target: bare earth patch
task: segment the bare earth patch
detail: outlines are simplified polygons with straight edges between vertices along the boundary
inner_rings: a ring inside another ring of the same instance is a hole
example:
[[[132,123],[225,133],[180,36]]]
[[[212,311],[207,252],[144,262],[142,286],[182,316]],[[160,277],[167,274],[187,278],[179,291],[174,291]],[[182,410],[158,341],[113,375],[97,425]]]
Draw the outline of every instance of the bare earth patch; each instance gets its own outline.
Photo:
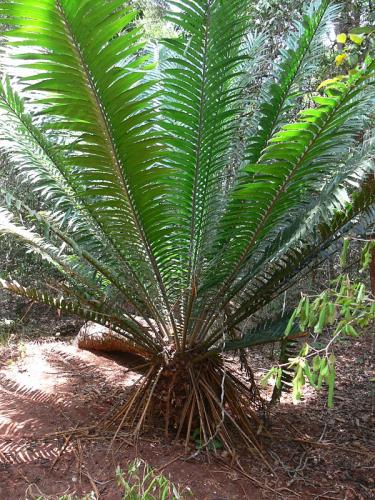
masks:
[[[340,348],[342,354],[338,354],[338,380],[334,410],[326,410],[324,397],[307,390],[305,400],[296,407],[288,394],[272,412],[270,436],[262,438],[273,472],[248,453],[241,456],[240,465],[229,463],[227,456],[221,452],[208,463],[204,453],[187,460],[181,443],[167,442],[163,435],[162,422],[146,432],[141,438],[137,450],[127,438],[126,428],[121,431],[112,447],[109,432],[75,435],[70,430],[91,426],[104,420],[113,407],[120,404],[129,389],[141,376],[137,366],[139,359],[127,354],[102,355],[80,350],[70,343],[56,341],[26,342],[16,352],[5,348],[0,354],[0,499],[53,498],[68,494],[81,496],[92,491],[104,499],[120,499],[121,495],[115,483],[115,470],[118,465],[125,470],[129,461],[138,455],[182,486],[189,486],[196,499],[251,499],[272,498],[335,499],[374,498],[375,445],[374,426],[374,394],[371,388],[371,342],[369,338]],[[264,366],[266,361],[263,351],[257,351],[253,360],[257,366]]]

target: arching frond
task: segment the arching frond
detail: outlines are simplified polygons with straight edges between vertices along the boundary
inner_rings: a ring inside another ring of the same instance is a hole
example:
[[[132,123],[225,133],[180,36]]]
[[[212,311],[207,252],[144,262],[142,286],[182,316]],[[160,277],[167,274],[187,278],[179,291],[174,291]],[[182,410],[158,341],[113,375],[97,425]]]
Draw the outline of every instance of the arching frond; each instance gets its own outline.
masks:
[[[347,82],[338,82],[327,90],[327,95],[313,97],[317,107],[301,111],[299,121],[286,125],[272,137],[257,163],[249,165],[244,170],[248,173],[242,176],[233,194],[233,201],[223,219],[220,246],[216,247],[216,256],[213,260],[213,279],[205,286],[212,288],[214,284],[219,284],[219,290],[212,300],[216,308],[218,297],[224,298],[242,272],[251,256],[262,242],[276,238],[278,233],[285,230],[293,222],[296,215],[304,213],[311,199],[321,190],[322,182],[328,182],[337,172],[338,167],[337,163],[355,142],[359,123],[363,119],[366,109],[374,98],[371,78],[373,69],[372,65],[363,72],[361,71],[349,77]],[[231,229],[235,224],[238,229],[234,235]],[[224,304],[230,300],[227,295]]]
[[[74,185],[76,195],[119,250],[125,247],[127,259],[132,267],[141,266],[142,272],[157,284],[167,309],[168,301],[153,246],[158,238],[151,237],[163,206],[154,202],[162,189],[157,174],[161,170],[157,163],[162,154],[159,139],[152,125],[155,116],[149,89],[153,82],[143,80],[149,64],[138,52],[142,45],[138,31],[130,25],[136,14],[121,2],[114,0],[103,3],[84,1],[79,3],[68,0],[52,0],[34,1],[26,0],[17,3],[9,2],[2,3],[0,10],[6,24],[15,24],[15,28],[7,31],[8,46],[15,46],[24,68],[31,70],[32,74],[23,78],[24,92],[32,97],[44,119],[42,128],[52,134],[59,130],[65,141],[60,147],[66,158],[66,171]]]
[[[174,217],[175,227],[166,240],[167,253],[171,268],[176,269],[179,288],[191,290],[201,271],[204,257],[202,250],[211,227],[214,207],[220,201],[218,197],[228,150],[230,146],[239,112],[241,88],[230,84],[243,71],[242,66],[247,57],[243,44],[247,27],[246,18],[243,14],[245,6],[243,1],[222,2],[217,0],[199,0],[195,2],[180,0],[177,4],[180,9],[167,17],[184,30],[183,36],[164,42],[171,52],[164,73],[161,105],[164,119],[161,123],[167,134],[169,149],[166,161],[174,170],[166,182],[170,186],[169,207]],[[193,300],[190,295],[186,302]]]
[[[81,199],[78,194],[78,189],[71,176],[65,158],[62,154],[58,145],[52,144],[37,125],[34,115],[26,112],[23,100],[12,89],[8,80],[0,85],[0,113],[3,121],[0,133],[0,143],[3,152],[7,153],[14,169],[21,181],[27,184],[38,193],[41,198],[48,203],[49,218],[57,226],[68,234],[75,242],[115,271],[119,276],[123,276],[127,283],[132,285],[130,291],[135,300],[146,305],[146,315],[155,315],[155,308],[153,302],[157,303],[158,299],[154,290],[147,285],[148,290],[144,286],[146,275],[138,276],[142,266],[134,266],[123,248],[119,248],[86,204],[85,199]],[[11,200],[7,193],[3,193],[7,202]]]
[[[109,322],[151,352],[166,353],[166,343],[171,353],[221,348],[227,331],[256,312],[339,246],[340,238],[349,231],[367,226],[374,218],[374,191],[365,181],[373,166],[373,149],[368,140],[361,148],[360,132],[366,129],[368,110],[375,104],[374,63],[368,56],[364,65],[311,93],[311,101],[298,99],[307,87],[316,86],[314,70],[322,52],[321,40],[340,9],[335,1],[315,0],[287,39],[260,94],[259,112],[248,118],[250,85],[263,79],[256,62],[263,61],[262,33],[252,36],[246,11],[252,4],[239,0],[176,0],[167,19],[176,26],[176,38],[165,40],[157,69],[152,62],[134,22],[136,14],[121,0],[6,0],[0,3],[0,16],[5,26],[3,67],[10,76],[0,86],[0,146],[17,176],[37,193],[42,209],[33,210],[2,189],[0,193],[3,205],[1,231],[17,238],[46,258],[60,272],[65,307],[85,318],[97,314],[97,322]],[[8,289],[55,306],[57,299],[5,283]],[[259,327],[246,335],[247,346],[253,344]],[[264,339],[272,337],[259,325]]]
[[[257,162],[268,141],[281,126],[287,122],[290,117],[290,112],[295,107],[296,99],[303,93],[303,83],[309,80],[317,69],[317,63],[322,57],[322,44],[327,35],[330,25],[340,12],[340,5],[332,3],[328,0],[317,0],[312,2],[304,15],[301,23],[295,23],[292,29],[292,33],[287,37],[285,45],[281,50],[278,58],[275,62],[272,75],[265,87],[257,116],[251,129],[252,135],[248,134],[248,143],[246,153],[246,161],[250,163]]]
[[[54,308],[78,315],[86,320],[95,322],[111,329],[131,342],[135,343],[144,349],[144,352],[150,357],[157,354],[157,348],[153,344],[150,335],[143,331],[135,325],[123,318],[119,318],[94,309],[89,307],[84,307],[78,302],[67,300],[63,297],[55,297],[46,292],[22,286],[17,281],[7,281],[0,278],[0,284],[2,288],[18,295],[40,303],[45,304]]]

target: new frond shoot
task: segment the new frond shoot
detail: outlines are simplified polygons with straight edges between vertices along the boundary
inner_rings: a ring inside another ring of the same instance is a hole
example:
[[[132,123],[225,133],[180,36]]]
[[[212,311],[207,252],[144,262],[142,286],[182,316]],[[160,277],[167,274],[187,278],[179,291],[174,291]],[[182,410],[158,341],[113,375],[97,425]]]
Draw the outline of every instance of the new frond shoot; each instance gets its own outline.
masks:
[[[249,101],[257,61],[264,56],[262,43],[249,43],[266,35],[251,33],[251,17],[244,15],[253,4],[244,0],[174,0],[167,18],[174,36],[161,42],[157,65],[146,45],[134,11],[122,0],[5,0],[0,3],[3,45],[1,56],[4,79],[0,87],[0,147],[17,179],[38,194],[40,205],[37,210],[7,191],[1,189],[1,232],[25,244],[55,268],[59,278],[52,287],[29,288],[3,275],[1,286],[21,296],[73,313],[104,328],[106,340],[142,357],[143,377],[107,426],[133,425],[135,437],[155,417],[164,417],[166,433],[201,443],[199,447],[215,451],[218,442],[233,453],[233,432],[255,453],[261,454],[256,435],[266,411],[244,351],[255,346],[299,337],[301,332],[285,325],[285,317],[261,322],[263,308],[338,249],[342,238],[355,232],[360,237],[375,220],[375,187],[369,176],[374,170],[374,140],[367,120],[375,102],[373,58],[369,55],[335,79],[304,95],[307,82],[311,88],[323,51],[322,39],[340,11],[335,1],[315,0],[280,49],[261,96],[261,103]],[[328,296],[316,300],[312,308],[318,333],[335,314],[345,318],[339,329],[353,332],[356,324],[346,321],[343,306],[351,313],[351,304],[334,305]],[[240,378],[226,366],[225,352],[241,349],[247,376]],[[328,358],[325,368],[313,369],[310,377],[317,385],[332,376],[332,358]],[[300,394],[307,363],[298,357],[296,395]],[[353,293],[360,306],[367,296],[363,289],[348,286],[342,294]],[[84,342],[95,344],[88,328]],[[254,114],[243,122],[244,109]],[[305,311],[307,297],[299,313]]]

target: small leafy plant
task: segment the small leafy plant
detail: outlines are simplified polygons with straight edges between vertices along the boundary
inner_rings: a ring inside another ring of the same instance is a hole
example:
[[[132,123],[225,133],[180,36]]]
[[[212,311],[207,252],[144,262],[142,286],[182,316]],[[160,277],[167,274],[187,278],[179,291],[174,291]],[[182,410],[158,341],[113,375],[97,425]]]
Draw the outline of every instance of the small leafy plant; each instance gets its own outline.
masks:
[[[331,281],[330,286],[320,294],[315,296],[303,295],[297,307],[291,316],[286,330],[286,334],[298,323],[301,331],[309,333],[312,339],[309,343],[305,343],[298,355],[288,359],[287,363],[272,367],[262,380],[262,385],[267,384],[270,379],[274,379],[276,388],[280,389],[282,382],[283,368],[295,372],[292,380],[293,396],[295,401],[300,400],[303,394],[303,386],[308,383],[317,390],[321,389],[324,383],[328,388],[328,407],[332,408],[336,373],[335,364],[335,356],[331,349],[335,343],[345,338],[358,338],[361,331],[375,322],[375,298],[367,288],[366,283],[359,280],[352,280],[348,273],[344,272]],[[362,273],[371,265],[375,246],[375,241],[369,240],[365,245],[361,253]],[[344,239],[340,259],[341,266],[346,266],[349,253],[350,239]],[[328,341],[324,342],[321,334],[328,334]]]
[[[0,345],[6,346],[9,342],[12,334],[14,331],[15,323],[13,320],[3,319],[1,320],[0,321]]]
[[[189,487],[182,488],[171,482],[168,478],[161,474],[157,474],[144,460],[137,458],[129,464],[127,474],[118,466],[116,470],[116,483],[122,495],[122,500],[183,500],[192,495],[192,493]],[[81,497],[73,494],[66,494],[59,497],[58,500],[98,500],[98,495],[93,491]],[[30,485],[26,493],[26,498],[36,498],[36,500],[44,500],[48,497],[37,488],[37,493],[35,496],[32,490],[34,485]]]
[[[158,474],[145,462],[141,459],[137,458],[128,466],[128,475],[126,476],[121,468],[117,466],[116,473],[117,483],[119,487],[123,488],[124,493],[123,500],[182,500],[188,495],[192,495],[189,488],[181,488],[173,483],[162,474]]]

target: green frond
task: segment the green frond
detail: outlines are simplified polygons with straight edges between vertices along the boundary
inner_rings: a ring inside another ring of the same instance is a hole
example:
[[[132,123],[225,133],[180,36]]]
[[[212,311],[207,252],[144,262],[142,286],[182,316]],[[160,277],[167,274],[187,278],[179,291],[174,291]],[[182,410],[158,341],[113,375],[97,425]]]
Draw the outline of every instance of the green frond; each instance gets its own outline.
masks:
[[[176,38],[165,40],[157,68],[152,62],[134,22],[136,15],[122,0],[6,0],[0,3],[0,18],[5,27],[3,67],[10,77],[0,84],[0,147],[19,179],[36,192],[42,209],[35,211],[2,189],[0,232],[14,236],[38,253],[59,271],[64,300],[5,282],[7,289],[113,327],[154,354],[170,347],[172,351],[242,348],[279,338],[279,325],[273,324],[245,332],[242,340],[222,342],[228,330],[255,313],[338,248],[342,237],[354,231],[364,231],[375,219],[373,186],[365,181],[373,168],[373,139],[358,140],[366,128],[368,113],[375,103],[374,64],[368,57],[365,65],[311,93],[311,103],[298,99],[313,80],[313,73],[321,54],[321,38],[340,10],[336,2],[316,0],[288,38],[261,93],[259,109],[251,102],[252,86],[259,78],[258,62],[263,60],[262,33],[250,35],[246,9],[251,7],[241,0],[176,0],[167,20],[176,26]],[[257,109],[251,117],[247,111]]]
[[[246,286],[238,300],[239,307],[234,310],[228,324],[233,327],[261,308],[293,285],[302,277],[331,257],[341,249],[343,237],[350,235],[360,238],[366,237],[369,228],[375,224],[375,186],[370,182],[364,184],[360,191],[354,195],[350,203],[346,203],[345,208],[339,212],[333,212],[330,222],[327,222],[327,213],[320,213],[321,225],[318,219],[314,221],[316,229],[307,221],[304,230],[294,235],[291,245],[285,245],[285,249],[263,266],[262,270],[260,266],[252,273],[252,276],[247,276]]]
[[[0,114],[2,118],[2,125],[0,131],[0,144],[3,152],[7,153],[14,169],[21,181],[32,187],[39,195],[43,202],[47,204],[48,216],[51,222],[87,251],[103,262],[120,276],[123,276],[127,283],[132,285],[132,294],[139,297],[137,301],[148,305],[148,315],[155,315],[155,306],[151,303],[158,303],[158,296],[152,288],[146,289],[143,283],[146,274],[142,264],[133,265],[124,249],[118,247],[91,209],[78,194],[79,189],[76,185],[66,161],[60,150],[59,145],[53,145],[41,131],[37,124],[37,117],[26,111],[24,102],[11,88],[9,80],[0,85]],[[12,197],[7,192],[3,193],[6,204],[12,201]],[[142,279],[138,275],[143,270]]]
[[[240,113],[241,88],[238,84],[238,77],[244,73],[244,63],[249,56],[243,49],[247,27],[247,20],[243,13],[245,6],[243,1],[223,2],[219,0],[200,0],[193,2],[182,0],[175,3],[180,8],[167,18],[183,29],[183,33],[179,38],[163,41],[171,54],[163,66],[161,108],[164,119],[160,125],[165,131],[169,147],[165,161],[172,173],[164,180],[170,191],[167,201],[174,227],[165,242],[165,255],[174,279],[170,285],[179,292],[174,296],[181,305],[185,319],[183,327],[186,336],[194,298],[194,290],[201,278],[205,262],[205,253],[211,239],[211,232],[222,206],[220,191],[227,160],[237,126],[236,121]]]
[[[275,342],[279,342],[288,339],[294,339],[302,337],[306,335],[305,333],[301,332],[297,323],[294,323],[287,335],[285,332],[290,319],[287,313],[284,317],[271,321],[267,321],[244,332],[241,338],[233,340],[227,340],[224,346],[220,345],[215,349],[216,353],[221,351],[219,350],[230,351],[238,349],[242,349]]]
[[[34,211],[3,189],[0,189],[0,193],[9,209],[22,215],[22,220],[32,224],[31,228],[16,224],[12,221],[13,217],[10,211],[0,208],[0,234],[8,234],[21,240],[24,244],[38,253],[58,270],[71,284],[70,293],[82,302],[98,301],[105,305],[107,311],[112,310],[121,311],[120,315],[130,317],[134,316],[128,311],[133,310],[143,317],[157,337],[162,338],[148,317],[154,317],[162,333],[165,331],[163,321],[155,309],[154,305],[144,301],[142,296],[139,298],[133,289],[129,287],[129,283],[121,272],[115,273],[116,266],[110,264],[103,259],[99,260],[87,250],[87,246],[82,246],[55,224],[48,213]]]
[[[148,91],[153,82],[143,79],[150,65],[138,52],[141,46],[139,33],[130,25],[136,14],[121,2],[113,0],[104,3],[72,0],[24,0],[18,3],[4,2],[0,7],[4,22],[14,24],[15,28],[6,32],[8,46],[15,46],[24,68],[32,70],[32,74],[22,79],[24,93],[32,98],[44,120],[43,129],[51,133],[59,131],[65,142],[59,146],[64,153],[76,194],[118,249],[126,245],[128,258],[133,268],[143,261],[143,272],[156,283],[167,307],[167,298],[152,244],[157,244],[156,224],[160,219],[163,205],[153,202],[160,196],[163,189],[159,181],[160,167],[157,163],[162,154],[159,137],[154,128],[153,95]]]
[[[309,250],[314,246],[315,242],[325,238],[331,239],[336,230],[341,228],[339,221],[346,224],[350,220],[354,218],[374,202],[373,194],[366,181],[368,177],[375,169],[375,164],[373,160],[374,149],[373,140],[369,137],[348,159],[346,163],[340,166],[339,173],[322,185],[320,193],[310,199],[307,209],[303,213],[303,217],[297,217],[289,216],[277,226],[270,237],[260,241],[256,246],[256,250],[250,253],[246,265],[247,270],[236,285],[237,292],[232,289],[232,297],[239,291],[247,289],[247,285],[251,286],[251,281],[263,271],[267,274],[268,263],[271,267],[274,262],[280,262],[284,267],[286,256],[290,255],[292,260],[290,264],[295,267],[302,258],[304,249]],[[323,227],[327,228],[324,232]]]
[[[337,18],[340,11],[340,4],[334,4],[328,0],[317,0],[312,2],[304,15],[301,23],[295,23],[294,29],[287,39],[285,45],[280,51],[280,61],[276,61],[270,81],[263,91],[263,97],[256,115],[257,117],[251,129],[252,134],[248,134],[248,142],[245,154],[247,163],[256,163],[268,141],[280,127],[288,121],[290,112],[295,106],[297,98],[301,95],[303,83],[312,75],[317,68],[317,62],[321,59],[323,51],[322,39],[326,36],[331,22]]]
[[[68,313],[75,314],[83,319],[95,322],[111,329],[128,340],[136,343],[144,348],[150,355],[157,354],[157,346],[152,342],[152,337],[146,331],[142,331],[139,326],[124,318],[113,316],[89,307],[82,307],[78,301],[74,302],[63,297],[55,297],[46,292],[23,286],[16,281],[8,281],[0,278],[0,287],[13,293],[33,301],[45,304],[53,308],[68,312]]]
[[[371,66],[364,71],[352,76],[346,84],[341,83],[327,91],[327,95],[313,97],[317,107],[302,111],[299,120],[285,126],[272,137],[257,163],[245,166],[245,172],[233,193],[233,201],[222,221],[221,251],[217,251],[219,256],[223,255],[226,260],[222,263],[216,258],[216,264],[221,268],[221,273],[215,272],[215,281],[220,282],[228,275],[225,287],[238,275],[250,253],[275,230],[279,231],[283,228],[282,221],[285,220],[284,229],[292,221],[297,213],[301,216],[301,211],[321,189],[322,183],[327,182],[336,174],[339,162],[355,143],[358,127],[375,99],[371,81],[367,78],[373,71]],[[226,241],[234,224],[238,227],[236,237]]]
[[[234,123],[239,97],[239,89],[230,87],[231,82],[241,71],[241,65],[247,56],[243,50],[243,42],[246,30],[246,19],[243,15],[244,4],[240,1],[228,2],[200,0],[196,2],[178,2],[181,10],[168,17],[184,29],[184,35],[179,38],[165,41],[172,54],[167,61],[168,65],[164,70],[162,108],[166,120],[162,125],[167,132],[170,149],[167,160],[173,169],[173,175],[169,181],[174,194],[170,198],[172,210],[178,210],[179,219],[178,223],[181,259],[178,266],[187,265],[188,275],[185,279],[186,286],[197,270],[203,236],[202,230],[208,226],[207,215],[210,211],[213,192],[219,185],[221,173],[225,165],[222,161]]]

